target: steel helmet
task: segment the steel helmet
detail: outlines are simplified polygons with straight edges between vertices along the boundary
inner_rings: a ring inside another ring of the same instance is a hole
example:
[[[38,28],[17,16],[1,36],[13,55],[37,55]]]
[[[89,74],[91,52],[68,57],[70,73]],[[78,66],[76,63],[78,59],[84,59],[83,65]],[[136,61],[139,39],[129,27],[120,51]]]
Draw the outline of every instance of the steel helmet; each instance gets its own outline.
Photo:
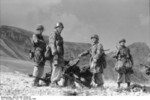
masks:
[[[96,34],[95,34],[91,36],[91,40],[93,38],[97,38],[95,39],[99,40],[99,36]]]
[[[58,24],[57,22],[55,28],[60,27],[64,28],[64,27],[62,22],[58,22]]]
[[[119,43],[124,42],[126,43],[126,40],[125,39],[121,39],[119,42]]]
[[[44,30],[44,26],[42,25],[38,25],[36,29],[37,30]]]

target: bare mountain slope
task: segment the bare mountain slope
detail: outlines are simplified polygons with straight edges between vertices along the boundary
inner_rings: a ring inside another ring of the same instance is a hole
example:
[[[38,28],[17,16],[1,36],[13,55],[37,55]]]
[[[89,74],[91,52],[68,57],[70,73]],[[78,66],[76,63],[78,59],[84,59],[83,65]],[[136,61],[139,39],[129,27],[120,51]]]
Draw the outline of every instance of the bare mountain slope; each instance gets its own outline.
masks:
[[[29,62],[28,55],[28,50],[32,48],[31,39],[33,32],[27,31],[26,30],[10,26],[1,26],[0,29],[0,59],[4,66],[6,66],[11,69],[11,68],[18,71],[25,73],[31,73],[32,71],[32,67],[27,67],[30,66],[34,66]],[[150,51],[149,47],[144,43],[140,43],[140,42],[138,43],[134,43],[129,46],[130,50],[131,48],[131,53],[133,56],[133,57],[135,64],[134,68],[135,72],[132,76],[133,81],[138,82],[144,82],[149,80],[149,79],[144,73],[144,69],[139,66],[140,63],[144,63],[147,55]],[[89,44],[81,43],[64,42],[66,43],[64,44],[65,50],[65,59],[67,60],[77,57],[78,54],[85,50],[87,50],[90,46]],[[105,75],[105,79],[107,79],[116,80],[117,74],[114,70],[114,67],[116,60],[110,57],[115,53],[113,52],[108,54],[107,55],[107,61],[108,65],[104,73]],[[84,57],[84,59],[82,59],[80,65],[84,65],[89,63],[89,55],[88,57]],[[6,59],[11,58],[15,59],[12,62],[9,60]],[[48,38],[49,37],[45,36],[45,39],[48,43]],[[23,64],[19,61],[21,60],[25,62]],[[15,61],[17,62],[17,61],[21,63],[14,63]],[[47,69],[49,68],[47,67],[46,67]],[[21,69],[23,68],[24,70]]]
[[[2,51],[4,55],[1,54],[1,56],[6,56],[6,54],[10,56],[10,57],[14,57],[20,59],[27,60],[28,51],[32,48],[31,39],[33,32],[28,31],[18,28],[10,26],[1,26],[0,29],[0,37],[1,41],[0,46],[2,47],[1,51]],[[75,55],[76,55],[80,52],[86,49],[90,46],[89,44],[81,43],[75,43],[69,42],[65,42],[64,46],[65,48],[65,58],[68,59],[71,57],[75,57]],[[47,41],[48,44],[48,38],[49,37],[45,36],[45,40]]]
[[[27,96],[127,96],[125,95],[132,96],[149,96],[150,94],[150,86],[147,85],[147,90],[149,90],[146,94],[146,92],[139,91],[141,90],[128,91],[124,88],[127,86],[123,85],[123,86],[124,87],[119,90],[117,90],[117,86],[114,81],[106,81],[105,85],[104,83],[104,88],[90,88],[92,89],[84,88],[78,88],[74,89],[67,87],[49,87],[44,86],[40,87],[33,87],[31,86],[32,80],[33,79],[28,77],[28,76],[18,72],[13,73],[7,72],[2,72],[1,74],[1,78],[4,80],[1,80],[0,85],[0,90],[1,88],[0,95],[4,97],[7,96]]]

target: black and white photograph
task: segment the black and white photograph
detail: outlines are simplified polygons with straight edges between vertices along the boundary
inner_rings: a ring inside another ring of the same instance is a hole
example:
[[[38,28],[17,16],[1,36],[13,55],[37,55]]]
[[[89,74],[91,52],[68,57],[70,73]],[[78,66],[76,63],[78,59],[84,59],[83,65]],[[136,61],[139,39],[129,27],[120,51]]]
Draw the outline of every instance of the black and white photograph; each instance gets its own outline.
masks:
[[[87,97],[93,96],[99,99],[111,96],[116,97],[122,96],[121,98],[132,96],[145,97],[150,96],[150,0],[0,0],[0,100],[40,100],[46,98],[52,99],[51,96],[64,96],[62,97],[77,96]]]

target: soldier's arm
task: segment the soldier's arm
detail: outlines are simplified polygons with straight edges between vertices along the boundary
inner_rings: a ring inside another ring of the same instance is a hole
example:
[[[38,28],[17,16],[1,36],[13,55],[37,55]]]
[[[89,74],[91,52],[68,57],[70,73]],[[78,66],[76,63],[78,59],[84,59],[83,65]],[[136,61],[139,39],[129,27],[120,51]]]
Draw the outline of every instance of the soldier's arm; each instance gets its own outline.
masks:
[[[130,55],[132,65],[134,65],[134,63],[132,55]]]
[[[32,42],[33,44],[38,42],[38,39],[36,35],[34,33],[32,37]]]
[[[44,42],[44,38],[43,40],[38,38],[36,34],[33,34],[32,39],[33,44],[34,43],[38,43],[40,40],[40,42]]]
[[[87,50],[83,52],[78,55],[79,58],[87,55],[90,54],[90,50]]]
[[[36,35],[37,34],[33,34],[32,39],[32,41],[31,41],[33,45],[33,52],[35,52],[36,46],[37,41],[38,43],[38,39]]]
[[[119,54],[118,50],[115,54],[114,53],[112,57],[117,59]]]
[[[54,33],[50,34],[49,39],[49,47],[51,48],[52,54],[53,55],[55,55],[57,53],[56,42],[56,35],[57,34]]]
[[[46,43],[43,36],[41,37],[43,38],[39,39],[37,40],[44,43]]]
[[[129,50],[128,48],[129,58],[131,62],[133,66],[134,64],[133,58],[130,52],[130,48]]]
[[[113,59],[114,58],[118,59],[120,52],[120,48],[116,46],[116,50],[117,49],[115,54],[113,55]]]
[[[96,55],[92,58],[97,61],[102,55],[104,53],[103,46],[102,44],[98,44],[97,51]]]
[[[62,52],[64,56],[64,45],[62,47]],[[64,43],[63,39],[62,37],[62,41],[63,43],[61,44],[65,44]]]
[[[38,39],[38,42],[45,43],[45,41],[40,39]]]

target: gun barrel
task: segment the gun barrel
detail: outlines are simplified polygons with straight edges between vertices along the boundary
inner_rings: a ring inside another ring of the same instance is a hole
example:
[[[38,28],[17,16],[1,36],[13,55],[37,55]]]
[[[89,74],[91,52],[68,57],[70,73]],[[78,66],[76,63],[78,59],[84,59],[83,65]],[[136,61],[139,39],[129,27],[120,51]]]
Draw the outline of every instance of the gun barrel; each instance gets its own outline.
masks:
[[[142,66],[146,68],[150,68],[149,66],[142,64],[139,65]]]
[[[76,81],[79,85],[80,84],[81,87],[84,88],[82,87],[91,88],[87,86],[83,84],[83,83],[80,79],[76,78],[75,79],[75,83]]]
[[[45,81],[45,79],[34,76],[31,74],[27,75],[30,77],[37,78],[40,80]]]

